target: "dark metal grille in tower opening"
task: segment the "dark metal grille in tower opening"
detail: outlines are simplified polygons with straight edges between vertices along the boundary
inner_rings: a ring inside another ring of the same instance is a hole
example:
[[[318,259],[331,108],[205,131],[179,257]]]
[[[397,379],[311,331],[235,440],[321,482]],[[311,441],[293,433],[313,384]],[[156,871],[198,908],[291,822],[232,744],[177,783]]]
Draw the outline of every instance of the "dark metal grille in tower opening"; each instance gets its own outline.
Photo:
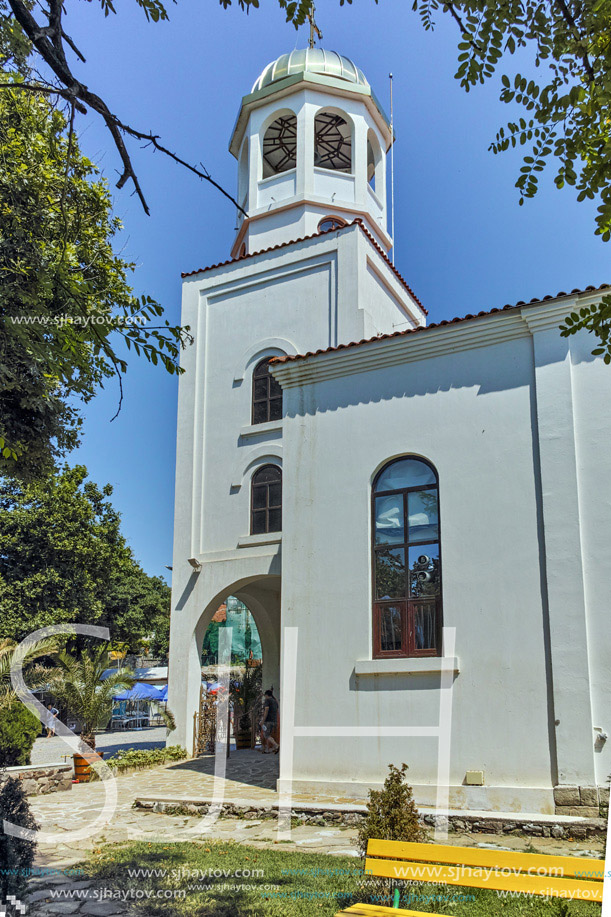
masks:
[[[265,134],[263,144],[263,158],[264,162],[263,173],[264,178],[295,168],[296,163],[297,123],[296,115],[280,116],[270,125]]]
[[[349,126],[341,116],[330,112],[324,112],[316,116],[315,123],[315,166],[348,173],[352,171],[351,148],[351,135]]]

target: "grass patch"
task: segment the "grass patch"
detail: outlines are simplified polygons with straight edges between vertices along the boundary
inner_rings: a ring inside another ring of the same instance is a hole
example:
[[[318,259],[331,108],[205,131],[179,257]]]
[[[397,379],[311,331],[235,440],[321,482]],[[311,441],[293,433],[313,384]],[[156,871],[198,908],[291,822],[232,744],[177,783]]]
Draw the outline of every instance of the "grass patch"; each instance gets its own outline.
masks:
[[[383,892],[376,880],[364,877],[360,859],[291,851],[278,847],[262,849],[229,842],[200,841],[176,844],[131,843],[106,847],[85,864],[85,874],[95,878],[97,887],[128,894],[124,902],[146,917],[290,917],[300,917],[305,914],[331,917],[352,903],[372,901],[371,895]],[[423,913],[446,914],[456,917],[487,917],[498,914],[510,917],[600,917],[600,905],[581,902],[547,901],[543,899],[501,899],[492,891],[419,884],[406,889],[400,905]],[[406,901],[411,889],[412,901]]]

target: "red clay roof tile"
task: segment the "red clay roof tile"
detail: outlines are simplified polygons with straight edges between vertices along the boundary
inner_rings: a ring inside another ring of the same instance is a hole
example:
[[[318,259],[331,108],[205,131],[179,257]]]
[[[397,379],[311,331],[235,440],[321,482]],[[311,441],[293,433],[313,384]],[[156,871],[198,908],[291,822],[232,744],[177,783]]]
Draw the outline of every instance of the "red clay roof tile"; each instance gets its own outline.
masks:
[[[523,306],[552,300],[567,296],[589,292],[611,289],[611,284],[603,284],[598,287],[590,285],[582,289],[574,288],[570,293],[560,292],[555,295],[548,294],[541,298],[533,298],[528,303],[521,301],[513,305],[509,304],[502,307],[495,307],[488,311],[481,311],[476,314],[471,314],[418,327],[392,333],[382,334],[371,338],[307,352],[305,354],[289,355],[281,357],[273,357],[270,362],[274,364],[281,364],[305,359],[325,353],[331,353],[387,339],[401,337],[422,332],[449,325],[472,320],[505,311],[516,310]]]
[[[332,228],[304,237],[282,243],[232,259],[188,272],[182,272],[180,277],[185,278],[226,266],[255,257],[259,255],[266,254],[299,243],[311,240],[332,232],[339,232],[348,227],[357,225],[375,248],[425,315],[429,313],[410,287],[372,235],[365,227],[361,218],[357,218],[340,229]]]

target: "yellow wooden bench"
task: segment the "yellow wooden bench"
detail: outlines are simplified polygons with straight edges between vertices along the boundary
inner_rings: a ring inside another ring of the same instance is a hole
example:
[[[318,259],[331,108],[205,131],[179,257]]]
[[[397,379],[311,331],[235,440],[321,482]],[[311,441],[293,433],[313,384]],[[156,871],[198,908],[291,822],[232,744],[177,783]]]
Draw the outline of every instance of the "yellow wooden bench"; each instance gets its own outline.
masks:
[[[365,874],[411,882],[421,882],[478,888],[506,892],[602,903],[604,861],[584,858],[528,854],[508,851],[369,839],[365,864]],[[400,890],[395,888],[393,908],[374,904],[355,904],[340,912],[335,916],[348,915],[353,917],[422,917],[422,911],[399,909]]]

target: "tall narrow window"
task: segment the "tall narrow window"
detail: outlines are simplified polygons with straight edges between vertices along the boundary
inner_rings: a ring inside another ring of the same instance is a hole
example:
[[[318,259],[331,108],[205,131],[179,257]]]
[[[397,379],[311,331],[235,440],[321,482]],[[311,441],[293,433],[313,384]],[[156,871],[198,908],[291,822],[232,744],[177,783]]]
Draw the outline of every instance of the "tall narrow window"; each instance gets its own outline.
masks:
[[[256,424],[279,420],[282,418],[282,390],[280,385],[270,373],[269,368],[271,358],[265,358],[256,365],[253,374],[252,424]]]
[[[282,472],[278,466],[269,464],[261,467],[253,475],[251,485],[251,534],[260,534],[281,531],[282,523]]]
[[[406,457],[395,460],[384,467],[375,479],[372,496],[373,542],[373,653],[376,658],[407,656],[441,656],[441,626],[442,622],[438,484],[437,475],[433,467],[421,459]]]

